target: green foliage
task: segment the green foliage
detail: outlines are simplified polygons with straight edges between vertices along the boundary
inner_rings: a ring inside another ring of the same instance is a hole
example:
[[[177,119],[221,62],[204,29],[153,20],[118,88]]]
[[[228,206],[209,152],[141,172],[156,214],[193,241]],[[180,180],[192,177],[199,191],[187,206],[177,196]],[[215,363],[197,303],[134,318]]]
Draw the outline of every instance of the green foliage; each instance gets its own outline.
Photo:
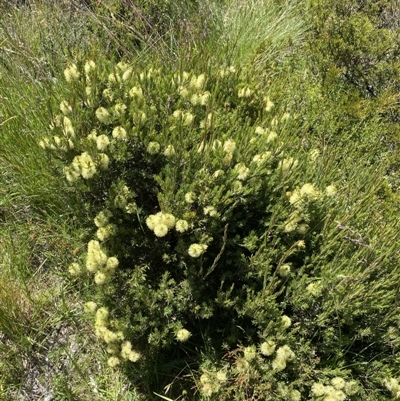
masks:
[[[375,97],[390,89],[392,93],[398,91],[399,87],[398,77],[399,73],[399,36],[400,32],[396,16],[399,11],[398,6],[392,2],[367,0],[363,1],[343,0],[333,3],[322,0],[310,2],[315,30],[314,32],[316,40],[314,44],[319,50],[315,53],[326,72],[333,68],[338,68],[347,80],[358,88],[363,95]]]
[[[398,113],[400,60],[400,28],[398,22],[399,6],[397,2],[368,0],[361,1],[341,0],[333,3],[325,0],[309,1],[309,20],[311,24],[310,37],[310,56],[315,69],[322,75],[322,94],[336,102],[336,115],[350,116],[350,122],[344,121],[341,128],[342,131],[359,124],[360,120],[370,128],[372,134],[365,138],[362,134],[355,138],[356,141],[368,141],[375,144],[376,152],[374,157],[387,160],[390,184],[395,191],[400,186],[396,178],[399,167],[398,155],[394,151],[399,145]],[[376,125],[376,133],[372,131]],[[383,136],[377,132],[384,132]]]
[[[297,400],[306,395],[316,399],[356,399],[366,392],[384,396],[383,380],[395,374],[398,362],[388,358],[396,348],[389,335],[398,325],[396,290],[397,233],[389,231],[382,248],[378,238],[379,219],[368,231],[363,221],[374,218],[373,196],[379,190],[377,165],[361,173],[347,168],[347,182],[339,181],[339,173],[325,153],[307,147],[295,133],[303,124],[288,111],[275,106],[265,83],[269,76],[254,78],[249,71],[227,67],[200,73],[153,68],[142,70],[132,65],[87,62],[69,65],[64,72],[69,90],[68,98],[60,100],[60,112],[53,117],[52,132],[41,140],[41,146],[63,162],[66,179],[89,203],[97,236],[88,242],[86,255],[69,266],[70,275],[96,284],[96,295],[85,307],[95,315],[95,333],[107,346],[110,366],[122,365],[132,379],[137,380],[139,371],[151,392],[166,384],[173,397],[196,386],[204,397],[241,400],[245,395],[264,399]],[[375,374],[378,365],[385,374]],[[373,358],[376,365],[365,366]]]

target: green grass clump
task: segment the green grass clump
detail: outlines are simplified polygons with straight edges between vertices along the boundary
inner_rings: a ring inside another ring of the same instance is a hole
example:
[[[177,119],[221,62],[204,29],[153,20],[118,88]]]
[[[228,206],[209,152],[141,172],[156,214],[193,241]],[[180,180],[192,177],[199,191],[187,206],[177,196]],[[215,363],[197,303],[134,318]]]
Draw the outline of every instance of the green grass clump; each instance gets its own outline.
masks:
[[[136,56],[139,52],[141,58],[151,58],[155,56],[162,58],[164,62],[169,63],[175,52],[179,53],[181,45],[187,49],[189,44],[195,42],[199,43],[205,40],[209,30],[206,21],[213,18],[210,12],[209,2],[200,2],[196,0],[186,0],[179,2],[157,0],[143,1],[120,0],[92,2],[84,11],[89,17],[89,23],[95,33],[101,36],[108,53],[114,58],[118,59]]]
[[[217,38],[218,44],[215,44],[221,62],[229,64],[245,64],[250,63],[255,70],[267,70],[296,50],[302,42],[307,29],[306,23],[300,16],[303,11],[303,5],[299,2],[260,0],[253,0],[244,2],[239,0],[225,1],[224,7],[216,6],[219,12],[220,26],[220,34]]]

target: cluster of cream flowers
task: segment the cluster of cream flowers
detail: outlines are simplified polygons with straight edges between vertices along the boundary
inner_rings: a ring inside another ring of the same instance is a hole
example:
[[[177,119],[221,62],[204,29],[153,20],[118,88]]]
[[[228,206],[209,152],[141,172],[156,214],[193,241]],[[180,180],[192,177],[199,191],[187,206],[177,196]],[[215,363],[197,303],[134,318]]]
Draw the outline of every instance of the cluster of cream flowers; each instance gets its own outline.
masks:
[[[177,331],[176,336],[177,340],[180,342],[185,342],[190,338],[192,334],[186,329],[181,329]]]
[[[278,137],[277,133],[274,131],[269,130],[268,128],[264,128],[260,126],[257,126],[255,130],[255,133],[262,137],[263,141],[267,142],[265,143],[270,143],[275,142],[275,141]],[[256,138],[256,140],[259,140],[259,138]]]
[[[165,155],[163,156],[170,157],[176,154],[175,149],[173,145],[168,145],[164,151],[163,153]]]
[[[185,71],[180,75],[175,76],[175,80],[178,85],[178,92],[181,97],[186,100],[190,101],[191,104],[195,106],[198,105],[206,106],[210,103],[211,96],[210,92],[204,91],[204,87],[206,82],[206,78],[205,74],[196,75],[192,75]]]
[[[267,151],[259,154],[257,154],[255,155],[252,160],[253,163],[257,164],[257,166],[259,166],[263,164],[265,162],[271,159],[272,153],[273,152]]]
[[[267,112],[271,111],[274,106],[274,103],[269,99],[271,98],[268,97],[264,98],[264,102],[266,107],[265,106],[265,111]]]
[[[60,110],[65,116],[71,113],[72,112],[72,108],[66,100],[62,100],[60,104]]]
[[[133,213],[137,210],[137,206],[133,199],[136,196],[134,192],[129,189],[128,186],[124,185],[118,189],[118,193],[115,195],[114,200],[114,206],[125,211],[126,213],[131,214]]]
[[[108,82],[111,83],[120,83],[124,81],[126,81],[132,76],[133,72],[133,68],[126,63],[124,62],[119,62],[116,67],[115,71],[109,74],[108,77]]]
[[[118,126],[113,129],[112,134],[113,138],[117,139],[118,140],[127,140],[128,137],[127,132],[124,127]]]
[[[150,230],[152,230],[157,237],[162,237],[166,236],[169,230],[175,228],[177,232],[183,233],[189,229],[189,223],[185,220],[181,219],[177,220],[173,215],[168,213],[159,212],[154,215],[149,215],[146,220],[146,224]]]
[[[296,208],[301,210],[305,202],[309,201],[313,201],[317,200],[320,196],[320,192],[316,189],[314,185],[310,183],[306,183],[300,188],[296,188],[292,193],[289,199],[290,204],[291,204]]]
[[[286,329],[290,327],[291,325],[291,320],[287,315],[283,315],[282,317],[281,315],[281,322],[280,322],[283,328]]]
[[[282,277],[286,277],[290,275],[291,271],[291,264],[287,263],[280,265],[278,270],[278,274]]]
[[[163,237],[167,235],[169,229],[175,228],[176,221],[175,217],[171,214],[167,213],[159,212],[154,215],[149,215],[146,220],[146,224],[150,230],[152,230],[157,237]]]
[[[394,378],[389,378],[388,380],[387,378],[384,382],[385,387],[393,394],[396,399],[400,399],[400,385],[398,379]]]
[[[125,113],[127,109],[127,107],[124,103],[120,102],[118,102],[114,105],[113,110],[113,112],[114,116],[118,118],[122,117]]]
[[[103,307],[97,309],[95,316],[95,330],[96,336],[100,338],[108,344],[116,343],[116,342],[124,340],[124,334],[120,331],[116,331],[118,332],[113,331],[108,328],[109,324],[109,312],[107,308]]]
[[[185,220],[181,219],[176,221],[175,228],[178,232],[182,233],[188,230],[189,228],[189,223]]]
[[[297,187],[294,191],[288,194],[289,198],[289,202],[294,208],[294,209],[284,227],[284,231],[288,233],[292,232],[296,230],[298,233],[303,234],[308,230],[308,224],[306,223],[308,219],[308,215],[304,212],[305,206],[311,202],[318,200],[321,196],[321,193],[316,189],[314,185],[310,183],[305,183],[301,188]]]
[[[255,91],[248,87],[243,87],[238,90],[238,97],[241,98],[249,98],[254,92]]]
[[[295,357],[294,353],[288,345],[284,345],[276,349],[277,345],[274,339],[270,338],[263,342],[260,346],[260,353],[264,356],[272,356],[276,352],[275,358],[272,362],[272,367],[274,371],[278,372],[283,371],[286,367],[288,361],[292,361]],[[283,329],[288,329],[291,325],[291,320],[288,316],[284,315],[280,318],[280,323]],[[254,356],[257,349],[254,346]],[[245,353],[245,359],[247,360],[250,358],[246,358],[246,354]]]
[[[95,112],[95,114],[98,120],[103,123],[106,124],[110,122],[110,114],[108,110],[107,109],[103,107],[99,107]]]
[[[76,262],[74,262],[69,265],[68,270],[69,274],[74,277],[80,276],[82,273],[82,271],[80,265]]]
[[[225,155],[223,159],[223,163],[224,165],[228,165],[231,163],[236,147],[236,142],[231,138],[229,138],[229,139],[225,141],[223,145],[223,149],[225,153]]]
[[[191,191],[192,192],[187,192],[184,197],[185,197],[185,201],[189,204],[191,204],[195,202],[197,198],[196,194],[195,193]]]
[[[241,181],[244,181],[248,177],[250,170],[244,163],[239,163],[235,165],[234,169],[237,174],[237,179]]]
[[[119,263],[118,259],[115,257],[108,257],[101,247],[99,242],[95,240],[90,240],[88,246],[86,261],[86,267],[88,271],[95,274],[94,280],[96,284],[101,285],[105,283],[111,276],[113,274]]]
[[[207,206],[203,208],[203,211],[204,215],[209,215],[210,217],[214,217],[218,216],[218,213],[214,206]]]
[[[121,348],[120,356],[121,356],[123,360],[128,360],[132,362],[137,362],[140,358],[141,357],[140,353],[132,349],[132,345],[130,341],[126,341],[122,343]]]
[[[342,401],[346,400],[347,396],[356,394],[358,390],[358,386],[356,382],[352,381],[346,382],[343,378],[339,377],[335,377],[331,379],[330,385],[325,385],[322,383],[314,383],[311,388],[312,394],[317,397],[323,401]]]
[[[73,127],[72,121],[65,115],[64,115],[61,120],[61,116],[58,118],[62,121],[60,121],[60,126],[64,127],[63,128],[64,135],[69,139],[74,139],[75,137],[75,131]],[[62,105],[63,106],[68,108],[68,110],[72,108],[65,102],[61,102],[60,108],[63,109]],[[64,112],[67,111],[65,109]]]
[[[142,103],[144,99],[143,92],[142,88],[139,86],[133,86],[128,93],[130,97],[134,99],[138,105]]]
[[[109,223],[109,218],[112,217],[112,213],[108,210],[107,209],[102,211],[98,214],[94,220],[95,225],[98,229],[96,233],[97,238],[101,241],[103,241],[114,235],[116,232],[116,225],[111,223]]]
[[[201,244],[195,243],[189,246],[188,253],[191,257],[196,258],[200,257],[207,249],[209,247],[205,244]]]
[[[275,358],[272,363],[272,367],[274,371],[281,371],[285,369],[288,361],[294,360],[295,356],[295,355],[288,345],[283,345],[285,346],[280,347],[276,350],[276,354]]]
[[[103,134],[99,135],[97,135],[96,131],[92,131],[88,136],[88,140],[94,141],[96,144],[97,149],[100,151],[106,150],[110,143],[110,140],[107,135]]]
[[[74,144],[72,140],[71,139],[61,138],[57,135],[54,135],[51,140],[47,137],[42,139],[39,143],[39,146],[45,149],[57,150],[66,151],[72,149],[74,149]]]
[[[86,76],[87,79],[90,79],[90,74],[96,69],[96,65],[94,61],[93,60],[89,60],[85,62],[84,69]]]
[[[207,371],[200,376],[199,384],[200,390],[206,397],[210,397],[213,394],[217,394],[220,390],[222,385],[227,382],[228,378],[226,370],[222,369],[215,372],[211,372]]]
[[[147,153],[151,154],[152,155],[158,154],[160,151],[160,144],[156,141],[151,141],[147,146]]]
[[[68,181],[73,182],[77,180],[81,177],[85,179],[89,179],[93,177],[99,170],[107,170],[109,166],[109,157],[104,153],[98,153],[94,158],[87,152],[83,152],[82,154],[75,157],[72,162],[71,165],[64,168],[64,172]]]
[[[323,195],[333,198],[337,192],[335,185],[329,185],[325,190],[324,194],[319,191],[312,183],[307,183],[298,188],[291,192],[288,192],[289,202],[293,207],[294,209],[285,225],[284,230],[287,233],[295,231],[295,230],[301,234],[303,234],[307,231],[308,227],[306,223],[308,219],[308,215],[304,211],[307,204],[314,202],[323,197]]]
[[[257,350],[255,346],[247,346],[249,347],[245,347],[243,351],[243,356],[245,360],[250,362],[251,361],[255,359],[257,355]]]
[[[64,172],[68,181],[73,182],[77,180],[81,177],[85,179],[90,179],[100,170],[107,170],[110,162],[108,155],[104,153],[97,153],[96,155],[90,154],[86,151],[75,157],[70,165],[64,168]],[[94,129],[87,137],[88,142],[89,141],[95,142],[98,151],[104,151],[109,146],[110,142],[109,137],[103,134],[98,136]],[[69,147],[73,149],[73,141],[70,139],[76,137],[70,121],[67,117],[63,117],[63,123],[64,131],[70,135],[70,138],[68,139]]]
[[[306,287],[307,292],[314,297],[317,297],[322,293],[323,287],[322,283],[320,281],[316,281],[311,283]]]
[[[292,157],[288,157],[290,158],[286,158],[280,161],[278,165],[278,169],[281,169],[282,172],[285,173],[289,172],[295,169],[298,165],[298,160],[297,160]]]
[[[330,197],[334,197],[337,193],[337,189],[335,185],[331,184],[325,188],[325,192],[326,196]]]
[[[97,309],[97,305],[91,301],[85,304],[85,308],[88,312],[95,313],[95,331],[96,335],[107,344],[107,352],[111,355],[108,361],[109,366],[115,367],[121,363],[121,361],[127,361],[136,362],[141,358],[141,354],[133,349],[130,341],[124,341],[124,334],[120,331],[114,331],[109,329],[110,324],[109,321],[109,312],[107,308],[103,307]]]
[[[200,128],[205,129],[212,127],[216,120],[216,113],[214,112],[209,112],[206,117],[202,120],[200,122]],[[203,145],[205,145],[205,142],[203,141],[200,147],[199,152],[208,147]],[[214,141],[214,143],[216,142],[218,141]]]
[[[152,230],[157,237],[163,237],[167,235],[170,229],[175,228],[177,232],[183,233],[189,229],[189,223],[185,220],[181,219],[177,220],[172,214],[161,212],[157,212],[159,213],[153,215],[149,215],[146,220],[146,224],[149,229]],[[207,249],[209,247],[205,244],[192,243],[188,249],[188,253],[191,257],[196,258],[200,257]],[[215,209],[211,207],[205,210],[206,214],[214,215]]]
[[[184,126],[188,126],[192,125],[193,122],[195,117],[193,114],[187,111],[188,112],[182,112],[184,111],[178,109],[173,112],[172,116],[175,121],[180,123]]]
[[[261,344],[260,349],[261,354],[265,356],[270,356],[274,353],[276,348],[276,344],[274,340],[270,339]]]
[[[67,82],[70,83],[79,79],[80,77],[80,72],[79,72],[77,67],[76,64],[70,64],[64,71],[64,75]]]

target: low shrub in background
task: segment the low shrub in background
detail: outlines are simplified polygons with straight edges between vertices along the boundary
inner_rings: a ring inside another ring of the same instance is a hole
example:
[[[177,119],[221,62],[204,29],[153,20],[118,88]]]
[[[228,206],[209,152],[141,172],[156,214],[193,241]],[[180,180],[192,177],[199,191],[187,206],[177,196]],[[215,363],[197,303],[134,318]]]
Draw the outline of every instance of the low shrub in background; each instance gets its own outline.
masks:
[[[376,142],[376,147],[385,150],[378,153],[389,161],[388,177],[391,187],[397,191],[399,187],[398,175],[399,163],[397,152],[400,137],[398,128],[399,114],[398,110],[400,83],[399,79],[400,53],[400,26],[397,17],[400,11],[399,2],[367,0],[360,1],[348,0],[341,0],[334,3],[323,0],[308,1],[308,16],[311,28],[309,40],[310,52],[310,60],[319,74],[326,94],[334,94],[334,101],[340,105],[337,109],[340,114],[353,120],[352,126],[358,125],[358,121],[380,121],[380,126],[374,136],[380,143]]]
[[[400,28],[397,17],[399,10],[399,5],[395,2],[364,0],[360,2],[351,0],[340,0],[333,5],[323,0],[309,1],[314,30],[312,32],[317,52],[314,53],[322,70],[327,74],[335,68],[339,70],[348,83],[355,86],[366,97],[376,97],[383,94],[387,91],[392,94],[399,89],[398,73]]]
[[[344,161],[346,181],[326,150],[308,149],[300,135],[302,119],[275,104],[273,94],[268,92],[268,76],[254,77],[248,70],[227,66],[214,70],[185,72],[154,67],[145,69],[123,63],[114,64],[89,61],[69,65],[64,72],[69,94],[54,114],[51,131],[39,144],[53,155],[74,190],[84,198],[93,217],[93,237],[88,239],[85,255],[77,255],[68,268],[72,276],[94,286],[93,298],[84,305],[94,321],[95,332],[107,349],[109,366],[121,366],[147,397],[165,388],[169,396],[212,399],[321,400],[392,399],[400,390],[397,378],[399,362],[395,356],[400,322],[397,307],[398,256],[396,231],[382,219],[376,206],[380,172],[378,165],[360,171]],[[382,240],[379,235],[383,226],[386,234]]]

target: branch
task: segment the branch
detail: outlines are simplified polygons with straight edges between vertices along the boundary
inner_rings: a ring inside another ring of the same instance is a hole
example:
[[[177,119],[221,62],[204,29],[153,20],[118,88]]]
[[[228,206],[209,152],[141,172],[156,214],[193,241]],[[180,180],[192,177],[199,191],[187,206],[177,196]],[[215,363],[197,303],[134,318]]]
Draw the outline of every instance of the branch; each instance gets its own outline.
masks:
[[[225,249],[226,244],[227,240],[227,235],[228,225],[230,224],[226,224],[224,229],[223,244],[221,249],[219,253],[216,257],[211,267],[205,275],[204,278],[206,278],[209,274],[213,273],[212,272],[215,268]]]

